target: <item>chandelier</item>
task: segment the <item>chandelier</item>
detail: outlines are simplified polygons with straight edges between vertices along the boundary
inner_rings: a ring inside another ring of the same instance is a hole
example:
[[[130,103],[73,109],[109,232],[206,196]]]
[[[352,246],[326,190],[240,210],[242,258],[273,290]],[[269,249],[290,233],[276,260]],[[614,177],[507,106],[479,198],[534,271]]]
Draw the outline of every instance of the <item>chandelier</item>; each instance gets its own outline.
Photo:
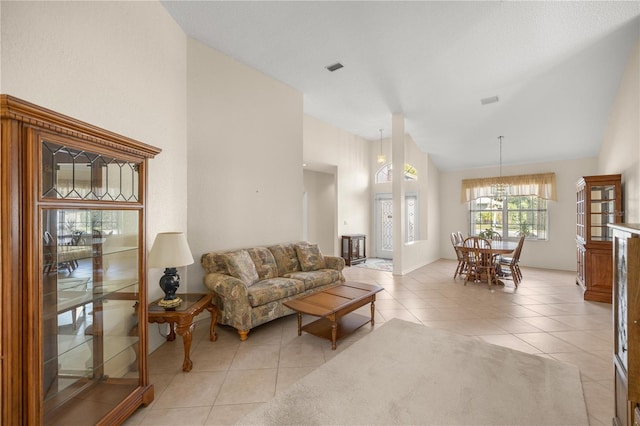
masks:
[[[380,151],[377,157],[377,163],[380,164],[384,163],[386,159],[385,155],[382,152],[382,133],[383,129],[380,129]]]
[[[491,185],[491,195],[496,201],[501,202],[508,196],[510,191],[509,184],[502,182],[502,144],[503,136],[498,136],[500,147],[499,179],[495,183]]]

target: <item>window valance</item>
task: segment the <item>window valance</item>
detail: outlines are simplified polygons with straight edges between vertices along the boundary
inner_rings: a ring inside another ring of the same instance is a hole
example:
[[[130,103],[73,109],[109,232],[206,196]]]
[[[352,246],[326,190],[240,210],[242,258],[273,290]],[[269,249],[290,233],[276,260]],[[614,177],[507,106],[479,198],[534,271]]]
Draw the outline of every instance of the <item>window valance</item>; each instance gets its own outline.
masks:
[[[541,198],[557,201],[555,173],[545,173],[541,174],[517,175],[512,176],[494,177],[467,179],[462,180],[461,202],[467,202],[480,197],[490,197],[492,194],[492,185],[500,183],[509,185],[509,194],[516,196],[535,195]]]

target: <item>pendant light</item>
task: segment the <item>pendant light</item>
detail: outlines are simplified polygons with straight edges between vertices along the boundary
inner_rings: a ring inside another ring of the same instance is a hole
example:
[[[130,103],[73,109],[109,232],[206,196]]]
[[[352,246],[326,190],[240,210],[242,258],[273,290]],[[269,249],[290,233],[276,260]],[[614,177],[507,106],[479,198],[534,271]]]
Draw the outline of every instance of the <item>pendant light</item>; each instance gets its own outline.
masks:
[[[377,163],[380,164],[384,163],[386,161],[386,157],[385,156],[382,152],[382,133],[383,129],[380,129],[380,151],[377,157]]]
[[[509,195],[509,184],[502,182],[502,144],[503,136],[498,136],[500,146],[499,169],[499,178],[491,187],[491,193],[493,197],[496,201],[501,202]]]

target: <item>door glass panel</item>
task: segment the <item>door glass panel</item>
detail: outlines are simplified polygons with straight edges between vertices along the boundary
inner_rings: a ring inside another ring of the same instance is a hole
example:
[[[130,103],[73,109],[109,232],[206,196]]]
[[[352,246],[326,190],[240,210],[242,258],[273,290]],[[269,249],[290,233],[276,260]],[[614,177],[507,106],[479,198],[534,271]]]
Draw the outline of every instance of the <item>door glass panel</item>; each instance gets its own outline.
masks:
[[[381,249],[385,251],[393,251],[393,222],[392,218],[393,210],[393,204],[391,199],[381,199],[379,213],[380,211],[381,235]]]
[[[595,186],[591,187],[591,199],[595,201],[602,200],[611,200],[615,199],[615,186],[611,185],[604,186]]]
[[[139,385],[138,363],[139,345],[137,305],[139,286],[139,210],[85,209],[43,209],[41,215],[42,224],[43,340],[43,384],[45,424],[55,424],[62,411],[69,412],[66,405],[82,392],[91,391],[95,399],[96,419],[100,419],[122,399]]]
[[[117,160],[112,159],[105,170],[106,174],[107,189],[109,197],[114,200],[122,200],[121,179],[122,163]]]
[[[418,241],[417,230],[417,196],[406,196],[406,243]]]
[[[41,189],[43,198],[97,200],[139,202],[139,163],[117,160],[108,156],[93,153],[43,140],[41,145],[42,167]]]

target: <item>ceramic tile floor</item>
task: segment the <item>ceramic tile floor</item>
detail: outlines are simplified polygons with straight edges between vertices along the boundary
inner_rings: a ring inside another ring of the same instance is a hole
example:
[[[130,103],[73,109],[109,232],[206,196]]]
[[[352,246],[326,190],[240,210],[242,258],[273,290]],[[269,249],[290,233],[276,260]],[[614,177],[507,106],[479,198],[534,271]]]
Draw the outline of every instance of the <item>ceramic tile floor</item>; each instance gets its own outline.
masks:
[[[591,425],[610,425],[613,413],[613,390],[611,304],[584,301],[579,287],[575,285],[575,273],[523,267],[524,279],[516,291],[509,280],[506,285],[489,290],[486,284],[463,284],[462,280],[452,278],[455,261],[440,260],[401,277],[386,272],[348,266],[344,272],[346,279],[381,285],[385,289],[378,294],[376,305],[376,327],[393,318],[399,318],[483,340],[495,344],[577,365],[581,369],[584,394]],[[150,381],[155,385],[155,400],[147,407],[138,409],[125,425],[200,425],[231,424],[331,358],[373,330],[368,324],[338,343],[337,351],[331,350],[329,341],[305,334],[297,336],[295,315],[276,320],[252,330],[247,341],[240,342],[235,330],[226,326],[217,326],[218,339],[215,343],[208,340],[208,313],[196,323],[191,352],[193,371],[186,373],[182,372],[183,347],[180,339],[164,344],[149,356]],[[370,308],[364,307],[361,312],[366,315]],[[158,330],[154,323],[151,332]]]

